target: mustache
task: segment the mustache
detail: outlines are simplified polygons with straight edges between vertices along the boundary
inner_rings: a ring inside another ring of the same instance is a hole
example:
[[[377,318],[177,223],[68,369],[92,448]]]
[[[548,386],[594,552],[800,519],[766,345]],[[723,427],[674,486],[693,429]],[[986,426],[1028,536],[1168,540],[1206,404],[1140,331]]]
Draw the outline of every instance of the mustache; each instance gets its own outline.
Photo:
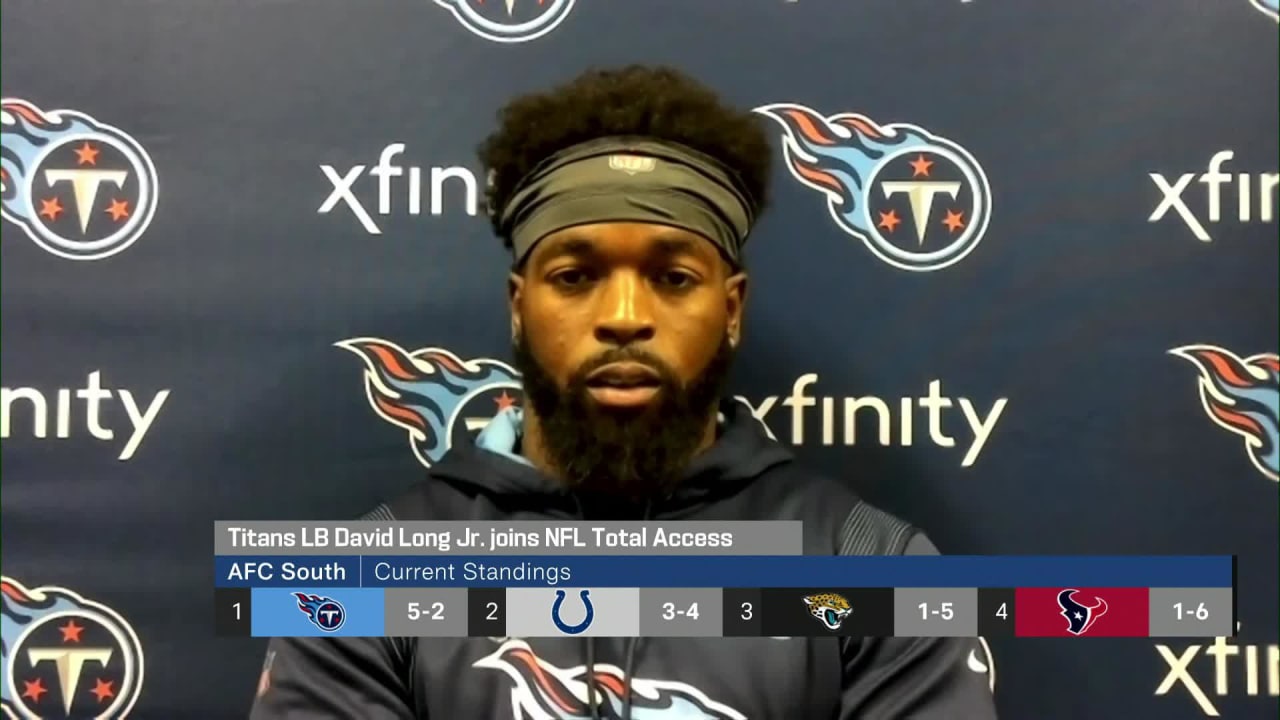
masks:
[[[623,347],[610,349],[595,356],[582,364],[573,374],[570,384],[576,386],[585,385],[587,377],[593,372],[607,365],[623,362],[631,362],[644,365],[652,370],[657,374],[664,385],[676,385],[674,371],[668,365],[655,355],[637,347]]]

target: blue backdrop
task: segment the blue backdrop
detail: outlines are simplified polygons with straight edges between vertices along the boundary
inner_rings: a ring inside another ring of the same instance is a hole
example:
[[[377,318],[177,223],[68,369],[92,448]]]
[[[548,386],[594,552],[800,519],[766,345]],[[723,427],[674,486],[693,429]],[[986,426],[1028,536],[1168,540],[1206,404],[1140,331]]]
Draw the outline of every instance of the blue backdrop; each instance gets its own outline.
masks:
[[[4,615],[1,707],[12,717],[242,718],[252,697],[264,642],[213,639],[210,524],[215,519],[350,518],[414,482],[462,430],[406,412],[375,379],[393,366],[428,379],[440,357],[507,362],[503,251],[476,210],[484,179],[472,155],[503,101],[600,65],[662,61],[688,70],[767,119],[777,143],[777,204],[748,247],[754,290],[734,389],[782,443],[928,531],[945,553],[1240,554],[1239,638],[1198,640],[995,641],[970,666],[988,674],[1005,718],[1275,718],[1280,684],[1277,612],[1278,193],[1277,0],[846,0],[635,0],[369,0],[5,1],[0,14],[3,226],[0,248]],[[112,648],[87,660],[72,689],[27,649]]]

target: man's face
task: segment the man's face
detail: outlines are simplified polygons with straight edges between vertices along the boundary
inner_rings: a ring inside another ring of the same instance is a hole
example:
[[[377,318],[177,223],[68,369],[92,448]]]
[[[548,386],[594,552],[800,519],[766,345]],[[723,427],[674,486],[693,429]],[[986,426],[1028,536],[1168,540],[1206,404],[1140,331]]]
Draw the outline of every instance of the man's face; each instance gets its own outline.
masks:
[[[669,491],[702,442],[716,408],[740,330],[746,277],[733,272],[709,241],[687,231],[641,223],[606,223],[575,227],[549,235],[536,245],[521,273],[511,278],[511,305],[517,369],[522,373],[526,399],[541,426],[545,448],[572,488],[640,499]]]

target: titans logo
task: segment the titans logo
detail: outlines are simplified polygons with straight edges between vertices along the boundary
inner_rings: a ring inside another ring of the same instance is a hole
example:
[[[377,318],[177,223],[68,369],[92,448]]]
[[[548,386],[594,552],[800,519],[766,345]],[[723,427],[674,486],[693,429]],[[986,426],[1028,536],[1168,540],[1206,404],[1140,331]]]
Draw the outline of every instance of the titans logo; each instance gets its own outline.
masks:
[[[1269,16],[1273,19],[1280,20],[1280,0],[1249,0],[1255,8]]]
[[[0,99],[0,216],[22,229],[38,246],[59,257],[76,260],[98,260],[125,250],[144,233],[155,212],[157,193],[156,172],[149,156],[134,139],[119,129],[72,110],[44,111],[23,100]]]
[[[798,182],[825,195],[830,215],[840,229],[863,242],[876,257],[896,268],[919,272],[939,270],[958,262],[974,250],[985,233],[991,210],[991,195],[985,173],[968,152],[956,144],[916,126],[902,123],[881,125],[860,114],[842,113],[827,117],[807,107],[794,104],[775,104],[755,108],[756,112],[777,122],[783,128],[782,143],[787,167]]]
[[[1199,371],[1199,394],[1204,411],[1214,423],[1242,438],[1248,457],[1257,470],[1272,481],[1280,481],[1280,358],[1278,354],[1260,354],[1243,358],[1225,349],[1209,345],[1189,345],[1169,350],[1171,354],[1190,361]]]
[[[1073,598],[1080,591],[1073,589],[1066,589],[1059,593],[1057,600],[1061,610],[1061,614],[1068,622],[1068,631],[1073,635],[1079,636],[1084,634],[1107,612],[1108,606],[1104,599],[1095,596],[1096,602],[1088,607]]]
[[[505,363],[485,358],[465,360],[442,348],[426,348],[410,352],[391,342],[375,338],[356,338],[335,343],[359,356],[365,363],[365,388],[371,407],[385,420],[407,431],[414,454],[424,466],[429,467],[440,459],[453,444],[472,440],[497,413],[521,403],[523,396],[518,373]]]
[[[502,43],[516,43],[529,41],[544,36],[556,28],[568,16],[576,0],[434,0],[437,4],[450,11],[467,30],[490,41]]]
[[[128,716],[141,692],[144,668],[142,648],[133,629],[119,614],[102,604],[87,599],[68,589],[51,586],[28,589],[10,577],[0,577],[0,662],[4,677],[0,681],[0,706],[9,720],[40,720],[46,718],[94,718],[98,720],[119,720]]]
[[[587,677],[585,666],[566,669],[558,668],[537,657],[526,642],[512,639],[505,642],[493,653],[475,662],[473,667],[503,671],[514,684],[511,693],[513,716],[522,720],[585,720],[592,717],[587,683],[594,686],[599,718],[618,720],[623,717],[625,685],[621,669],[611,665],[594,665],[594,675]],[[730,707],[712,700],[703,692],[685,683],[634,678],[631,682],[632,700],[630,719],[638,720],[747,720],[745,715]]]

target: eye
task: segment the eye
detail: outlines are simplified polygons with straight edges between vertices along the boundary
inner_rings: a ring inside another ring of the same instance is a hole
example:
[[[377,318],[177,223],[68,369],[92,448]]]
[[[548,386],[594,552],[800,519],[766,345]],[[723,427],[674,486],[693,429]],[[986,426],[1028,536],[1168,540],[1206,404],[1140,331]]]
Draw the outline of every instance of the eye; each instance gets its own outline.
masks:
[[[691,273],[681,270],[667,270],[660,273],[657,277],[657,284],[670,289],[682,290],[692,288],[697,282],[697,277]]]
[[[565,289],[573,289],[580,288],[590,281],[590,276],[585,270],[578,268],[567,268],[554,273],[550,278],[553,284]]]

